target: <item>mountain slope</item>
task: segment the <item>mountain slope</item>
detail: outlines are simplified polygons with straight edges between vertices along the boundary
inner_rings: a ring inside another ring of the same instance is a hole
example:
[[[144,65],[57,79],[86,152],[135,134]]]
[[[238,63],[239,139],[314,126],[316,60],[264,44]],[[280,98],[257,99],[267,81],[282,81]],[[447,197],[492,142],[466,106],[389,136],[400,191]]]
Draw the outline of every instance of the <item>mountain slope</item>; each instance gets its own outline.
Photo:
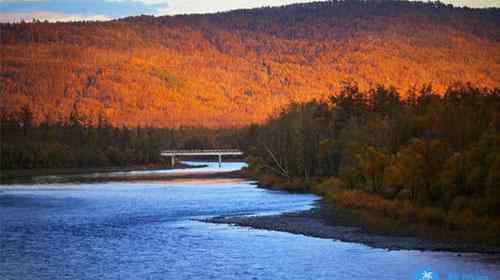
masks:
[[[87,125],[94,125],[103,120],[117,126],[153,126],[170,127],[182,125],[236,126],[260,121],[290,102],[324,98],[336,92],[344,82],[357,82],[363,90],[377,84],[392,85],[404,92],[430,82],[440,93],[457,81],[471,82],[486,87],[498,87],[500,83],[500,9],[466,9],[431,3],[388,1],[331,1],[203,15],[164,17],[142,16],[107,22],[65,23],[41,23],[1,24],[0,106],[3,117],[29,110],[36,122],[66,122],[73,118]]]

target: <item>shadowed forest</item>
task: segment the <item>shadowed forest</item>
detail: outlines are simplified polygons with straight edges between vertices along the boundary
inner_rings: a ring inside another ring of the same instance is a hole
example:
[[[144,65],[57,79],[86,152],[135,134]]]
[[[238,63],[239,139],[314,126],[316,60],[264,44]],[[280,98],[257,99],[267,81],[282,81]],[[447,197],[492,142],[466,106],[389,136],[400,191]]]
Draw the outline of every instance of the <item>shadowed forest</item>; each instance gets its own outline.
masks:
[[[215,129],[183,127],[177,129],[145,127],[140,128],[113,127],[104,122],[95,127],[86,127],[75,121],[71,121],[67,124],[54,124],[44,123],[34,127],[31,113],[24,110],[18,119],[8,119],[2,120],[1,132],[1,156],[0,167],[5,170],[52,168],[126,167],[131,166],[170,166],[170,160],[161,156],[160,151],[168,149],[206,149],[239,147],[238,131],[233,129]]]
[[[313,99],[326,100],[341,89],[343,81],[356,82],[361,90],[367,90],[379,84],[394,86],[404,96],[412,89],[430,83],[441,94],[458,80],[492,88],[500,85],[500,11],[496,9],[478,9],[456,8],[438,3],[386,1],[331,1],[203,15],[164,17],[140,16],[105,22],[56,23],[34,22],[15,24],[1,24],[0,49],[0,109],[3,117],[11,117],[29,108],[35,125],[61,123],[66,124],[75,120],[84,126],[98,126],[103,119],[114,127],[178,127],[182,126],[239,127],[252,123],[262,123],[269,115],[293,102],[306,102]]]

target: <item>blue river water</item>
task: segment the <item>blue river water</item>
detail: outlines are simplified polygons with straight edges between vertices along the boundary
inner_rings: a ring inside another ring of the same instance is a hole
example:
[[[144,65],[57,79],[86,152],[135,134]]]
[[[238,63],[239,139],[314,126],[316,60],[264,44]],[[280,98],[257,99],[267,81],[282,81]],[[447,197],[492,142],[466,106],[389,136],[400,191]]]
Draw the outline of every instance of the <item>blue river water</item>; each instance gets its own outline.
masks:
[[[477,277],[472,279],[500,279],[500,264],[496,255],[462,254],[443,252],[393,251],[371,248],[365,245],[277,232],[198,222],[192,219],[223,215],[265,215],[310,208],[317,198],[313,195],[286,193],[261,189],[244,180],[207,180],[74,184],[10,185],[0,187],[0,279],[205,279],[399,279],[417,279],[415,275],[421,268],[429,269],[443,276],[439,279],[450,279],[446,275]],[[241,163],[224,164],[226,169],[238,169]],[[211,164],[207,170],[216,168]]]

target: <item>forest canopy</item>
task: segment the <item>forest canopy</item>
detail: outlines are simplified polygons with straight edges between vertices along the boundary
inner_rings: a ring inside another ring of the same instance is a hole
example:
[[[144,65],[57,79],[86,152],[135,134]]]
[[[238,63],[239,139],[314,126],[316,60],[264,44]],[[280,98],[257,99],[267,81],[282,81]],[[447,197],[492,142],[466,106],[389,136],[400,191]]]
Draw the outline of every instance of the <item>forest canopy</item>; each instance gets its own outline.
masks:
[[[391,1],[330,1],[202,15],[153,17],[148,15],[105,22],[49,23],[36,21],[0,25],[0,107],[2,118],[11,120],[28,109],[35,126],[44,123],[66,125],[75,120],[81,125],[97,127],[102,120],[115,127],[177,127],[181,126],[238,127],[253,123],[261,123],[273,113],[293,102],[306,102],[313,99],[327,100],[330,95],[339,92],[345,82],[355,82],[363,92],[379,84],[394,86],[404,99],[414,89],[430,83],[439,95],[457,81],[469,82],[482,87],[494,88],[500,84],[500,9],[456,8],[438,3]]]

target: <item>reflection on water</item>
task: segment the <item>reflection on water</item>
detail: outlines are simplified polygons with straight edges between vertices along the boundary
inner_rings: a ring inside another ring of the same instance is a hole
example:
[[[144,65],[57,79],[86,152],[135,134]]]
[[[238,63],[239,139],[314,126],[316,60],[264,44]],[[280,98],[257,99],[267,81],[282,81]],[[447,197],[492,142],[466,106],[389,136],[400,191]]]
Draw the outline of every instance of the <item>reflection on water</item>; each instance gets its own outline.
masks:
[[[216,173],[236,171],[246,166],[246,163],[240,162],[234,162],[222,163],[221,167],[219,167],[218,162],[205,162],[187,161],[183,161],[183,163],[193,166],[196,168],[175,169],[153,170],[144,170],[121,172],[109,172],[95,173],[86,175],[86,176],[95,177],[132,176],[142,175],[161,174],[185,174],[208,173]],[[202,167],[196,167],[197,166],[204,166]]]
[[[297,210],[309,208],[317,198],[313,195],[291,194],[259,189],[248,182],[205,182],[201,183],[194,181],[187,183],[157,182],[40,185],[4,186],[0,195],[0,279],[414,279],[414,273],[424,266],[442,273],[474,273],[499,280],[500,266],[493,256],[474,254],[458,254],[440,252],[388,251],[355,244],[283,233],[196,222],[191,219],[220,215],[263,214]]]
[[[134,177],[135,179],[143,177],[158,176],[177,176],[203,174],[225,173],[239,170],[248,165],[243,162],[223,162],[220,168],[218,162],[184,161],[182,163],[192,166],[192,168],[170,169],[144,170],[121,171],[103,172],[63,175],[51,175],[37,176],[29,178],[23,178],[23,182],[27,182],[32,184],[49,183],[85,182],[100,181],[109,181],[117,178],[121,180]]]

